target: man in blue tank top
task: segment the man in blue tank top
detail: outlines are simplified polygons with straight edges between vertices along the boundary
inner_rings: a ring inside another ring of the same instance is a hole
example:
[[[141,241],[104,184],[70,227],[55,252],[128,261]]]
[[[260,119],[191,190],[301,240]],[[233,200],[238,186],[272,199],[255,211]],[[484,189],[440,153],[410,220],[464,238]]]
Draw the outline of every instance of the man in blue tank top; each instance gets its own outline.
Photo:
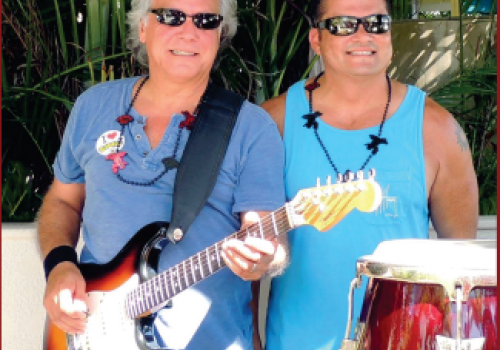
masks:
[[[470,151],[463,130],[451,115],[419,89],[389,79],[386,72],[392,56],[391,29],[388,2],[381,0],[321,0],[315,12],[314,26],[308,35],[312,49],[322,58],[325,69],[319,76],[295,84],[284,94],[262,105],[277,122],[283,137],[285,148],[285,181],[287,201],[292,200],[300,189],[315,187],[319,178],[323,186],[328,176],[333,178],[348,171],[366,179],[372,169],[381,190],[380,204],[372,212],[363,212],[354,208],[343,213],[345,217],[324,233],[311,226],[303,226],[289,232],[290,264],[285,273],[272,281],[267,318],[266,345],[267,350],[321,350],[340,349],[346,329],[348,310],[348,294],[351,280],[355,277],[356,261],[360,256],[372,254],[379,243],[385,240],[408,238],[428,238],[429,217],[440,238],[475,238],[478,215],[478,189]],[[365,286],[354,293],[354,316],[359,315]]]

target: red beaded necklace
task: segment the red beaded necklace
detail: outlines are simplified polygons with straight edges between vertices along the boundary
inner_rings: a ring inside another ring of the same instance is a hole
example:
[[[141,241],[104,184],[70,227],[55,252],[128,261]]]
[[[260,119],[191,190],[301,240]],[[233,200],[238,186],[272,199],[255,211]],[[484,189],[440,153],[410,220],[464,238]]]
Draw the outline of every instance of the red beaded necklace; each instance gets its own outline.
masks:
[[[186,119],[180,122],[173,153],[172,156],[163,159],[162,162],[164,166],[163,171],[154,178],[146,181],[137,181],[124,178],[119,172],[119,170],[123,170],[128,163],[122,159],[128,154],[125,151],[119,152],[120,147],[122,146],[125,127],[135,119],[130,115],[130,111],[140,92],[146,82],[149,78],[147,75],[140,84],[129,105],[127,110],[124,115],[119,116],[116,120],[121,126],[120,136],[114,153],[109,154],[105,159],[113,161],[112,170],[120,181],[130,185],[147,187],[152,185],[165,175],[169,170],[177,168],[180,162],[176,160],[178,152],[182,129],[192,130],[197,115],[206,94],[206,89],[195,110],[193,115],[187,111],[182,111],[181,113]]]

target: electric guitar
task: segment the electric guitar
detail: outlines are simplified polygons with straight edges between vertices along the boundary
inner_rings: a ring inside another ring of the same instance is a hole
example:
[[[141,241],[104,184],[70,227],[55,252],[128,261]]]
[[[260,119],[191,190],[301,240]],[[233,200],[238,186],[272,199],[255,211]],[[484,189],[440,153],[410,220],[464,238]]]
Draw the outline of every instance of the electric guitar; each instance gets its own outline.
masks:
[[[226,266],[221,256],[222,244],[227,240],[235,238],[243,240],[248,236],[272,239],[301,225],[312,225],[320,231],[325,231],[332,227],[355,208],[363,212],[372,212],[381,204],[382,194],[379,184],[374,181],[375,172],[370,170],[369,179],[363,179],[363,172],[358,172],[356,181],[352,173],[344,180],[341,174],[334,185],[328,180],[326,186],[320,186],[318,179],[317,187],[300,190],[293,200],[263,218],[258,222],[231,235],[176,265],[158,274],[154,274],[148,262],[150,253],[155,244],[164,239],[168,226],[168,222],[154,222],[144,227],[133,237],[113,260],[104,265],[90,264],[80,264],[79,266],[86,281],[86,286],[89,298],[88,309],[89,316],[86,331],[81,335],[65,334],[48,319],[45,341],[45,350],[107,350],[111,349],[130,350],[150,350],[152,314],[168,304],[171,298],[188,288],[214,274]]]

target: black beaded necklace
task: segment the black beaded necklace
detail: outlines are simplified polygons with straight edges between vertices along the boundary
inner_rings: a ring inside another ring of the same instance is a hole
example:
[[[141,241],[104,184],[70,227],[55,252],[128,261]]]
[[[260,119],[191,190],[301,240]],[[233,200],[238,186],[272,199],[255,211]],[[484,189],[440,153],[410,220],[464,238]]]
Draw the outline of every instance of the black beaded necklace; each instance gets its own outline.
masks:
[[[135,119],[130,115],[130,111],[134,104],[141,90],[146,82],[150,78],[147,75],[140,84],[129,105],[125,114],[117,118],[116,120],[121,126],[119,139],[114,153],[109,154],[106,158],[108,160],[112,160],[113,162],[112,170],[120,181],[130,185],[146,187],[151,186],[155,183],[170,170],[179,167],[179,162],[176,158],[179,147],[182,129],[192,130],[197,115],[203,102],[205,101],[205,96],[208,89],[206,89],[199,102],[193,114],[191,114],[187,111],[180,112],[184,115],[185,120],[180,123],[172,156],[166,158],[162,160],[164,166],[164,170],[154,178],[150,180],[141,182],[127,179],[122,176],[119,172],[119,169],[124,169],[127,164],[129,164],[122,159],[128,152],[118,152],[123,142],[123,138],[125,127],[126,126]]]
[[[305,86],[305,90],[309,92],[309,113],[302,117],[308,121],[304,126],[310,129],[312,127],[315,135],[328,160],[330,164],[337,174],[340,174],[340,172],[334,163],[327,149],[319,136],[317,129],[319,123],[315,120],[323,114],[319,111],[313,112],[313,91],[321,85],[318,82],[319,78],[324,74],[324,70],[315,78],[313,82]],[[364,170],[367,165],[373,156],[377,154],[379,150],[379,145],[384,144],[388,144],[387,138],[381,138],[382,131],[386,120],[388,110],[390,105],[392,93],[392,88],[390,79],[386,73],[386,78],[388,85],[388,98],[381,124],[377,135],[370,134],[371,142],[366,144],[367,149],[371,151],[359,170]],[[348,169],[346,173],[350,172]]]

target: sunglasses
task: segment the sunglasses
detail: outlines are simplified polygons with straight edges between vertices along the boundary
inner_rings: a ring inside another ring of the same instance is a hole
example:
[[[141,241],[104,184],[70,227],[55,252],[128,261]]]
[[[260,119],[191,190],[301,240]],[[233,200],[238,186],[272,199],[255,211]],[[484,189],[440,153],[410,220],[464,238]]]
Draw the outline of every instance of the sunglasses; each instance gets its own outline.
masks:
[[[155,14],[158,22],[164,24],[171,26],[180,26],[185,23],[187,17],[192,18],[194,24],[197,28],[207,30],[212,30],[218,28],[223,20],[223,16],[218,14],[208,13],[198,13],[193,15],[189,15],[179,10],[163,8],[158,9],[152,9],[149,11]]]
[[[320,22],[317,22],[315,27],[322,29],[327,29],[332,34],[336,36],[348,36],[357,32],[360,24],[362,24],[366,32],[372,34],[382,34],[387,33],[390,29],[392,20],[390,16],[385,14],[375,14],[360,18],[352,16],[338,16],[326,19]]]

